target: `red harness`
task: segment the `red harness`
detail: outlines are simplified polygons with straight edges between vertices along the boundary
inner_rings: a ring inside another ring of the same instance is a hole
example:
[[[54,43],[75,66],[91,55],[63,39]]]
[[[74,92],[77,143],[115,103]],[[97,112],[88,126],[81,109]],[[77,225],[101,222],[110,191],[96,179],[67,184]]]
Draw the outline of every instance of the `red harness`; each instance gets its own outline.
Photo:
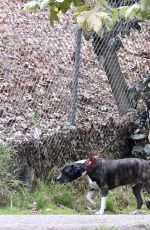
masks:
[[[86,168],[87,173],[90,172],[93,165],[94,163],[95,165],[97,157],[95,156],[90,156],[92,157],[88,160],[87,169]]]

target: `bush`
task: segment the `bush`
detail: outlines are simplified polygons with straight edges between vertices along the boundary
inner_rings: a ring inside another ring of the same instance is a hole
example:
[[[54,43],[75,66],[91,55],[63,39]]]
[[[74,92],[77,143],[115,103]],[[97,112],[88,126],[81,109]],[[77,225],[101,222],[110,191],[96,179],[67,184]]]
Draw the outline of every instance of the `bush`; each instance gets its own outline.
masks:
[[[36,202],[38,206],[40,209],[44,209],[51,201],[50,200],[50,194],[51,192],[49,186],[43,182],[39,182],[36,187],[36,188],[31,195],[32,197],[32,202]]]
[[[69,208],[75,208],[75,193],[72,188],[67,186],[68,187],[63,187],[65,186],[61,187],[56,185],[53,191],[53,202],[57,204],[65,206]],[[58,187],[60,188],[58,191]]]
[[[14,152],[11,148],[10,146],[6,145],[0,145],[0,173],[3,174],[4,174],[10,171],[11,166],[11,162]]]
[[[36,186],[34,190],[32,192],[25,188],[22,188],[22,191],[19,191],[13,195],[12,200],[13,205],[16,207],[23,209],[28,209],[31,203],[36,202],[38,207],[38,209],[42,209],[43,210],[51,206],[52,205],[60,206],[64,206],[68,208],[74,209],[75,208],[75,204],[76,196],[75,192],[71,185],[62,185],[52,182],[49,184],[39,181]]]
[[[12,166],[12,161],[14,154],[14,152],[10,146],[6,145],[1,145],[0,148],[0,206],[3,206],[8,204],[9,202],[11,205],[12,196],[15,191],[15,190],[19,185],[19,181],[17,180],[16,179],[13,173]]]
[[[106,205],[106,211],[113,212],[115,213],[117,210],[116,199],[115,201],[114,196],[109,195],[111,196],[109,196],[108,194]]]

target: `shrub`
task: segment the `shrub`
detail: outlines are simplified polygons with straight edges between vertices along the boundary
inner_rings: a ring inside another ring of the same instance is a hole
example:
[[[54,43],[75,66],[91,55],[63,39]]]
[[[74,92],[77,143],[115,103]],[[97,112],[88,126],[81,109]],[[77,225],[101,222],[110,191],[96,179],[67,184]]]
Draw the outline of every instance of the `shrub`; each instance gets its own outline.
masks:
[[[9,202],[11,205],[12,197],[13,192],[14,194],[15,187],[16,189],[19,185],[19,181],[17,180],[16,179],[13,173],[12,166],[12,160],[14,155],[14,151],[13,150],[10,146],[6,145],[1,145],[0,148],[0,206],[3,206],[8,204]]]
[[[52,201],[53,202],[57,204],[65,206],[69,208],[75,208],[75,200],[76,200],[75,196],[75,192],[74,188],[71,185],[67,184],[69,185],[64,185],[52,183],[50,187],[51,191],[51,196],[50,194]]]
[[[116,200],[115,200],[113,196],[111,196],[111,195],[107,197],[106,207],[106,211],[113,212],[115,213],[117,210]]]

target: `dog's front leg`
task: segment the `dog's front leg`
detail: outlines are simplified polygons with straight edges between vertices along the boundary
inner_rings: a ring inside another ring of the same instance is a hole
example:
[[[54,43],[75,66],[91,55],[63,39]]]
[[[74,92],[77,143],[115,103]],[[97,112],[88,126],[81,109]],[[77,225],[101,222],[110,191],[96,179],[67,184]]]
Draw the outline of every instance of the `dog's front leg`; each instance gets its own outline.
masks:
[[[102,196],[101,201],[101,206],[99,211],[95,213],[98,215],[103,215],[104,213],[104,211],[106,207],[106,196]]]
[[[90,189],[90,190],[87,195],[86,198],[87,200],[91,205],[93,207],[96,209],[96,204],[93,200],[93,199],[96,194],[97,190],[93,189]]]
[[[104,213],[104,211],[106,207],[106,197],[108,193],[108,190],[103,190],[102,193],[101,202],[101,206],[99,211],[95,213],[98,215],[103,215]]]

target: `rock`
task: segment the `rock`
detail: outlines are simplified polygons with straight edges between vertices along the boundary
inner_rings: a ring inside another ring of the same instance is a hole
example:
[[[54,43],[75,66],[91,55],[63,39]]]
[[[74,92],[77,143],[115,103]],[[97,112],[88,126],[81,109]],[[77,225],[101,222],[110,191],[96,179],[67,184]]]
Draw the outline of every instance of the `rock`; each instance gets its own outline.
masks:
[[[33,138],[36,140],[40,140],[41,139],[43,135],[43,131],[40,129],[36,127],[32,130],[33,136]]]
[[[101,106],[100,110],[101,108],[101,111],[106,112],[108,112],[108,108],[105,106]]]
[[[32,212],[37,212],[38,211],[38,207],[37,202],[33,202],[32,204],[29,204],[29,208],[30,208]]]

